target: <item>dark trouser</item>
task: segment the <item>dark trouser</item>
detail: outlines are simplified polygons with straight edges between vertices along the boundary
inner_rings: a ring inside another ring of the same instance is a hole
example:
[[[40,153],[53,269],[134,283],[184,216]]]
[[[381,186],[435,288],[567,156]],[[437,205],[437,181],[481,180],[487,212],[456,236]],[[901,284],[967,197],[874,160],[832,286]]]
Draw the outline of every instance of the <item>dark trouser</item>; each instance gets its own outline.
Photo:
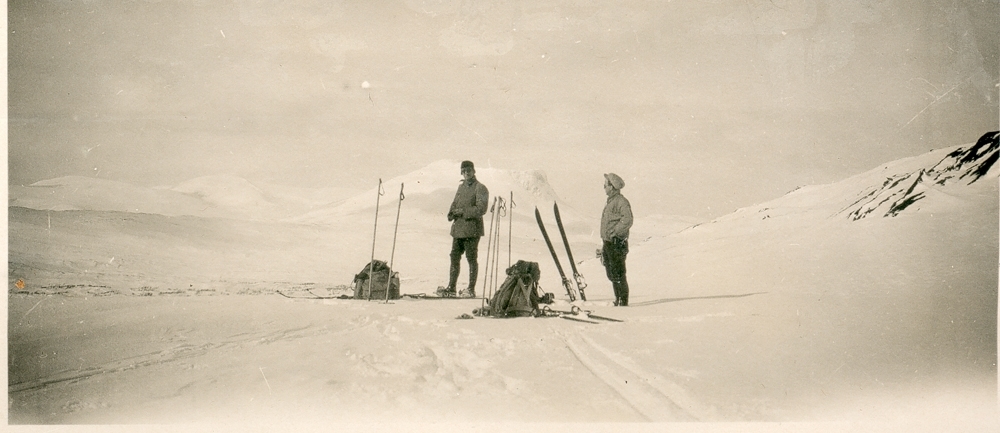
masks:
[[[451,263],[448,290],[455,290],[460,270],[460,263],[462,254],[464,253],[469,264],[469,288],[474,288],[477,279],[478,269],[478,245],[481,237],[471,237],[467,238],[453,238],[453,243],[450,255]]]
[[[626,239],[619,241],[604,241],[603,244],[602,256],[607,276],[612,283],[617,305],[628,306],[629,289],[626,277],[626,266],[625,262],[628,251],[628,243]]]

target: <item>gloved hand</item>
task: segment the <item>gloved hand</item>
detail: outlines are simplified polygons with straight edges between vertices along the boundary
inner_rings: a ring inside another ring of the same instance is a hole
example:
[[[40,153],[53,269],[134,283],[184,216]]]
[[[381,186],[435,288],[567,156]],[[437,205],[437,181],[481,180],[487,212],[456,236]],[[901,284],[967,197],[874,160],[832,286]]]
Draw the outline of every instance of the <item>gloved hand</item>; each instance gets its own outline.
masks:
[[[612,238],[612,241],[617,247],[622,249],[622,254],[627,254],[629,250],[628,251],[627,239],[615,237],[616,238]]]

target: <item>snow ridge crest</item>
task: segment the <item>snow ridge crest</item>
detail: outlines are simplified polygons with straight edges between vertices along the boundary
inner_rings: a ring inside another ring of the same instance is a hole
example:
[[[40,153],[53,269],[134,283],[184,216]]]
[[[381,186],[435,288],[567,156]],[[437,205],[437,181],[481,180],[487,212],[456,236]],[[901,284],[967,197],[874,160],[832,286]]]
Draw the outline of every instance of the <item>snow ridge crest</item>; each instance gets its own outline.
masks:
[[[949,152],[946,156],[933,166],[887,177],[883,183],[863,190],[856,199],[839,213],[855,221],[871,216],[893,217],[925,198],[929,190],[962,181],[970,185],[988,174],[1000,156],[1000,132],[989,132],[984,135],[973,145],[967,148],[963,146]]]

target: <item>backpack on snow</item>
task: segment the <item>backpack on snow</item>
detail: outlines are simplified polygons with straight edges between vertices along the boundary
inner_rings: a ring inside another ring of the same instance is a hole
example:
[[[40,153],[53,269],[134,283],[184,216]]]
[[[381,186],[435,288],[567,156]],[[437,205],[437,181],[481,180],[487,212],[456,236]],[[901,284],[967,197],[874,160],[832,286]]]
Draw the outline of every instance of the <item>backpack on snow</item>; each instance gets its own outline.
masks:
[[[393,272],[391,278],[389,274],[390,270],[385,262],[378,260],[373,260],[370,264],[366,264],[362,270],[355,276],[353,282],[355,299],[386,299],[386,291],[388,286],[389,299],[400,299],[400,288],[398,272]],[[370,293],[369,295],[369,275],[372,274]]]
[[[539,302],[551,302],[551,295],[539,296],[538,282],[540,275],[540,270],[537,263],[520,260],[506,270],[508,276],[493,296],[486,311],[488,315],[495,317],[524,317],[537,315]]]

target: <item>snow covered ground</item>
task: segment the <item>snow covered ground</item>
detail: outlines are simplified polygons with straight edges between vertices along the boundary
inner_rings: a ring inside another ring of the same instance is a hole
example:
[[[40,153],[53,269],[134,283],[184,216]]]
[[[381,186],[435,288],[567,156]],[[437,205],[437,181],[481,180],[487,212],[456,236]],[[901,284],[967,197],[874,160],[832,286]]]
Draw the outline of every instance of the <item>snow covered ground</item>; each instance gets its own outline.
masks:
[[[833,422],[834,429],[887,424],[903,430],[997,431],[997,366],[998,177],[995,165],[975,182],[957,175],[971,172],[997,154],[996,137],[988,151],[958,165],[962,145],[891,163],[835,184],[804,187],[778,199],[682,230],[675,218],[659,217],[637,221],[628,262],[632,306],[613,308],[611,288],[594,256],[597,218],[562,207],[580,269],[590,284],[582,309],[624,321],[592,324],[555,318],[460,319],[483,301],[398,299],[389,303],[333,299],[290,299],[281,294],[339,296],[371,255],[371,238],[375,191],[315,209],[298,220],[228,218],[120,212],[114,209],[55,210],[55,204],[9,208],[8,415],[10,424],[139,424],[224,423],[258,427],[320,423],[471,423],[480,426],[503,422],[574,423],[766,421],[798,431],[799,422]],[[378,257],[388,261],[396,209],[402,212],[395,256],[403,293],[431,293],[447,274],[448,226],[438,205],[449,202],[458,178],[431,168],[386,182],[380,203]],[[486,183],[494,196],[514,193],[511,257],[540,262],[543,288],[558,295],[554,309],[570,309],[532,216],[538,205],[552,235],[557,233],[550,206],[558,198],[541,175],[496,171]],[[506,267],[508,228],[504,227],[498,264]],[[399,182],[413,192],[399,205]],[[457,164],[441,163],[442,170],[456,171]],[[479,257],[487,258],[485,237]]]

